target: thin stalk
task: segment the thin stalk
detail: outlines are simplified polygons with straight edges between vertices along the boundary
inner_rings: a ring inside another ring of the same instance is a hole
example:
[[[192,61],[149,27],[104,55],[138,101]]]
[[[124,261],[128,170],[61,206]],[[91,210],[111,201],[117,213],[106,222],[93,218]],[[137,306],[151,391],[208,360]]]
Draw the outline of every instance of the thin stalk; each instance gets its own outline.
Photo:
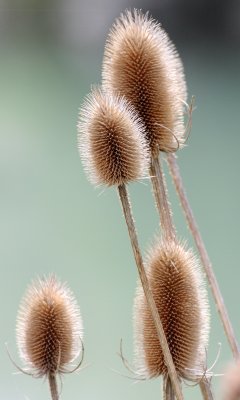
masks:
[[[160,222],[162,229],[162,233],[167,241],[176,241],[176,233],[174,225],[172,219],[171,208],[167,196],[167,191],[164,176],[161,165],[160,159],[158,158],[151,158],[150,173],[156,205],[159,213],[160,218]]]
[[[141,254],[139,245],[135,226],[132,214],[130,202],[126,186],[123,184],[118,186],[118,190],[124,214],[134,255],[139,275],[142,285],[148,306],[150,310],[156,329],[159,341],[163,352],[164,360],[166,364],[168,371],[176,396],[177,400],[183,400],[183,397],[179,380],[168,345],[168,343],[164,332],[163,327],[152,293],[150,289]]]
[[[202,396],[204,400],[214,400],[214,397],[211,388],[211,384],[208,378],[206,377],[205,377],[200,381],[199,385],[201,390]]]
[[[168,375],[165,375],[163,379],[163,399],[166,400],[175,400],[175,396],[174,391],[173,389],[171,380],[170,380]]]
[[[236,360],[239,356],[239,348],[231,322],[229,318],[227,310],[216,278],[213,269],[206,249],[197,225],[195,218],[188,200],[187,196],[177,162],[175,155],[169,153],[167,157],[169,167],[171,175],[183,209],[190,230],[195,241],[196,246],[198,250],[207,277],[219,315],[223,325],[225,333],[230,345],[231,350]]]
[[[52,400],[59,400],[59,396],[57,387],[56,374],[51,374],[51,372],[48,376],[49,383],[50,389]]]

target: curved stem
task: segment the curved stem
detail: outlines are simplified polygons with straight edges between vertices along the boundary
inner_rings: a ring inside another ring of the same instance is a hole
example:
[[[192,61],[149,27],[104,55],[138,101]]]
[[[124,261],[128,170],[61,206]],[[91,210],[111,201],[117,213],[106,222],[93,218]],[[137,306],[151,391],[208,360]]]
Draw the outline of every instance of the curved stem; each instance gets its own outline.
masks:
[[[176,241],[176,233],[174,225],[172,219],[171,208],[168,199],[166,186],[164,176],[161,165],[160,155],[159,153],[159,157],[151,158],[150,173],[153,189],[156,205],[159,213],[161,226],[162,227],[163,235],[167,241]]]
[[[226,336],[229,342],[233,355],[237,359],[239,356],[239,348],[229,316],[226,308],[224,302],[221,292],[210,261],[208,254],[201,236],[194,216],[186,194],[181,176],[178,165],[176,160],[175,155],[169,153],[167,157],[169,167],[172,178],[174,183],[183,209],[188,223],[189,228],[195,241],[207,278],[215,301],[216,306],[224,328]]]
[[[52,400],[59,400],[58,390],[57,387],[56,374],[51,374],[51,372],[48,376],[49,383],[50,389]]]
[[[143,262],[138,241],[136,230],[132,214],[130,202],[125,184],[118,186],[118,190],[123,209],[124,215],[127,225],[131,243],[137,267],[139,275],[142,285],[148,306],[150,310],[153,320],[155,324],[158,336],[159,341],[163,352],[164,360],[168,369],[168,371],[176,396],[177,400],[182,400],[183,396],[181,391],[181,387],[179,382],[178,377],[173,361],[168,345],[167,341],[156,305],[151,291],[149,285]]]

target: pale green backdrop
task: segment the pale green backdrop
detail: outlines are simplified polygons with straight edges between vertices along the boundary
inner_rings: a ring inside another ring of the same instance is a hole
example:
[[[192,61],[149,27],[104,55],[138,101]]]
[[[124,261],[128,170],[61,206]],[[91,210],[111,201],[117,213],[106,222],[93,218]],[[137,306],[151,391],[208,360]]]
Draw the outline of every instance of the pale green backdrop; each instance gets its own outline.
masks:
[[[7,355],[4,345],[6,341],[16,362],[20,365],[15,342],[15,323],[19,302],[27,286],[34,277],[54,271],[63,281],[67,281],[74,292],[80,305],[84,323],[85,369],[79,373],[63,377],[62,399],[132,400],[161,399],[161,380],[136,383],[121,376],[127,374],[118,355],[120,339],[123,338],[125,354],[131,362],[133,349],[132,332],[132,309],[137,275],[119,202],[114,189],[94,189],[86,179],[77,150],[76,129],[78,109],[91,84],[100,82],[100,71],[106,33],[111,24],[104,26],[102,35],[95,41],[80,37],[78,43],[70,46],[68,41],[57,40],[46,30],[25,30],[24,18],[29,18],[30,6],[15,8],[7,17],[8,29],[3,29],[3,7],[1,11],[2,31],[0,42],[0,251],[1,266],[0,293],[0,400],[38,400],[49,399],[48,387],[44,381],[17,374]],[[239,148],[240,144],[239,125],[240,56],[220,41],[214,44],[202,43],[180,45],[190,94],[195,94],[197,107],[194,112],[192,132],[186,148],[179,153],[179,160],[187,191],[209,253],[236,332],[240,340],[239,284],[240,280],[239,237],[240,213]],[[135,217],[143,251],[147,249],[159,227],[148,181],[130,186]],[[222,373],[231,355],[212,302],[211,334],[208,355],[209,367],[214,361],[218,351],[218,342],[222,343],[220,359],[212,372]],[[191,241],[175,194],[168,176],[169,192],[179,235]],[[185,386],[186,399],[201,399],[197,389]],[[213,378],[215,388],[219,390],[221,378]],[[53,12],[48,27],[55,24],[57,17]],[[33,25],[41,18],[41,9],[33,19]],[[120,3],[114,10],[113,15],[118,15],[122,8]]]

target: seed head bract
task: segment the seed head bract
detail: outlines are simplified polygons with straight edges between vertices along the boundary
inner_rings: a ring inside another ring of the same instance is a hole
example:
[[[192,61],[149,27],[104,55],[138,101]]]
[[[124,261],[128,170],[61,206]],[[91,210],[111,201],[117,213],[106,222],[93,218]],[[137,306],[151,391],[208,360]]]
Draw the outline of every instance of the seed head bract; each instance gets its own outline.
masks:
[[[209,317],[206,291],[203,284],[196,258],[190,250],[186,250],[181,244],[162,242],[156,244],[149,253],[147,264],[147,274],[155,302],[161,319],[175,367],[180,376],[195,375],[200,375],[204,373],[209,327]],[[167,373],[166,367],[154,324],[140,284],[137,289],[134,310],[135,344],[136,360],[138,372],[145,377],[155,377]]]
[[[132,107],[121,97],[109,94],[98,89],[94,89],[87,98],[80,110],[80,121],[78,127],[79,134],[78,137],[79,149],[83,164],[92,183],[100,185],[103,184],[108,186],[115,185],[120,185],[141,178],[146,175],[146,170],[148,166],[149,156],[148,148],[143,133],[143,127]]]
[[[146,131],[146,135],[152,153],[155,157],[160,150],[167,152],[175,151],[184,140],[184,125],[183,121],[184,105],[186,98],[186,87],[182,63],[174,46],[161,26],[146,14],[142,14],[139,10],[128,11],[117,19],[111,30],[106,43],[103,65],[103,88],[124,95],[129,102],[134,106],[144,123]]]
[[[81,349],[81,342],[83,334],[82,323],[78,306],[73,295],[67,286],[59,282],[53,274],[47,278],[37,280],[30,285],[21,303],[17,319],[17,343],[20,355],[28,370],[36,376],[40,377],[45,375],[65,372],[67,365],[77,358]]]

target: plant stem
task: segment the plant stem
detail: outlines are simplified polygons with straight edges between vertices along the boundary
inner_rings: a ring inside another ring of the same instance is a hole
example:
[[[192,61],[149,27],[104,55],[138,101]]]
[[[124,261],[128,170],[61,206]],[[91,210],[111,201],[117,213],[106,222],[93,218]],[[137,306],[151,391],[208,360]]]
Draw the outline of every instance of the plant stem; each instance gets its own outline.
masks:
[[[168,345],[168,343],[164,332],[162,323],[154,300],[153,295],[150,289],[141,254],[139,245],[135,226],[132,214],[130,202],[126,186],[123,184],[118,186],[118,190],[124,214],[134,255],[139,275],[142,285],[148,306],[150,310],[156,328],[159,341],[163,352],[164,360],[166,364],[168,371],[176,396],[177,400],[183,400],[183,397],[179,380]]]
[[[168,375],[165,375],[163,378],[163,399],[166,400],[175,400],[175,395],[173,389],[171,380],[170,380]]]
[[[209,258],[208,254],[201,236],[194,216],[187,197],[175,155],[169,153],[167,157],[169,167],[171,175],[174,183],[183,209],[188,223],[189,228],[195,241],[207,278],[216,304],[217,310],[222,321],[226,336],[229,342],[233,355],[236,360],[239,356],[239,348],[234,332],[232,325],[229,318],[227,310],[225,306],[223,298]]]
[[[214,400],[214,397],[211,389],[211,385],[210,382],[207,377],[205,377],[200,381],[199,385],[201,390],[202,396],[204,400]]]
[[[163,233],[163,237],[168,241],[176,241],[176,233],[174,225],[172,220],[171,209],[167,196],[167,191],[164,176],[161,165],[160,158],[160,154],[158,158],[151,158],[150,173],[156,205],[160,217],[160,221]]]
[[[58,390],[57,387],[56,374],[53,374],[49,373],[48,377],[49,383],[51,394],[52,400],[59,400]]]

